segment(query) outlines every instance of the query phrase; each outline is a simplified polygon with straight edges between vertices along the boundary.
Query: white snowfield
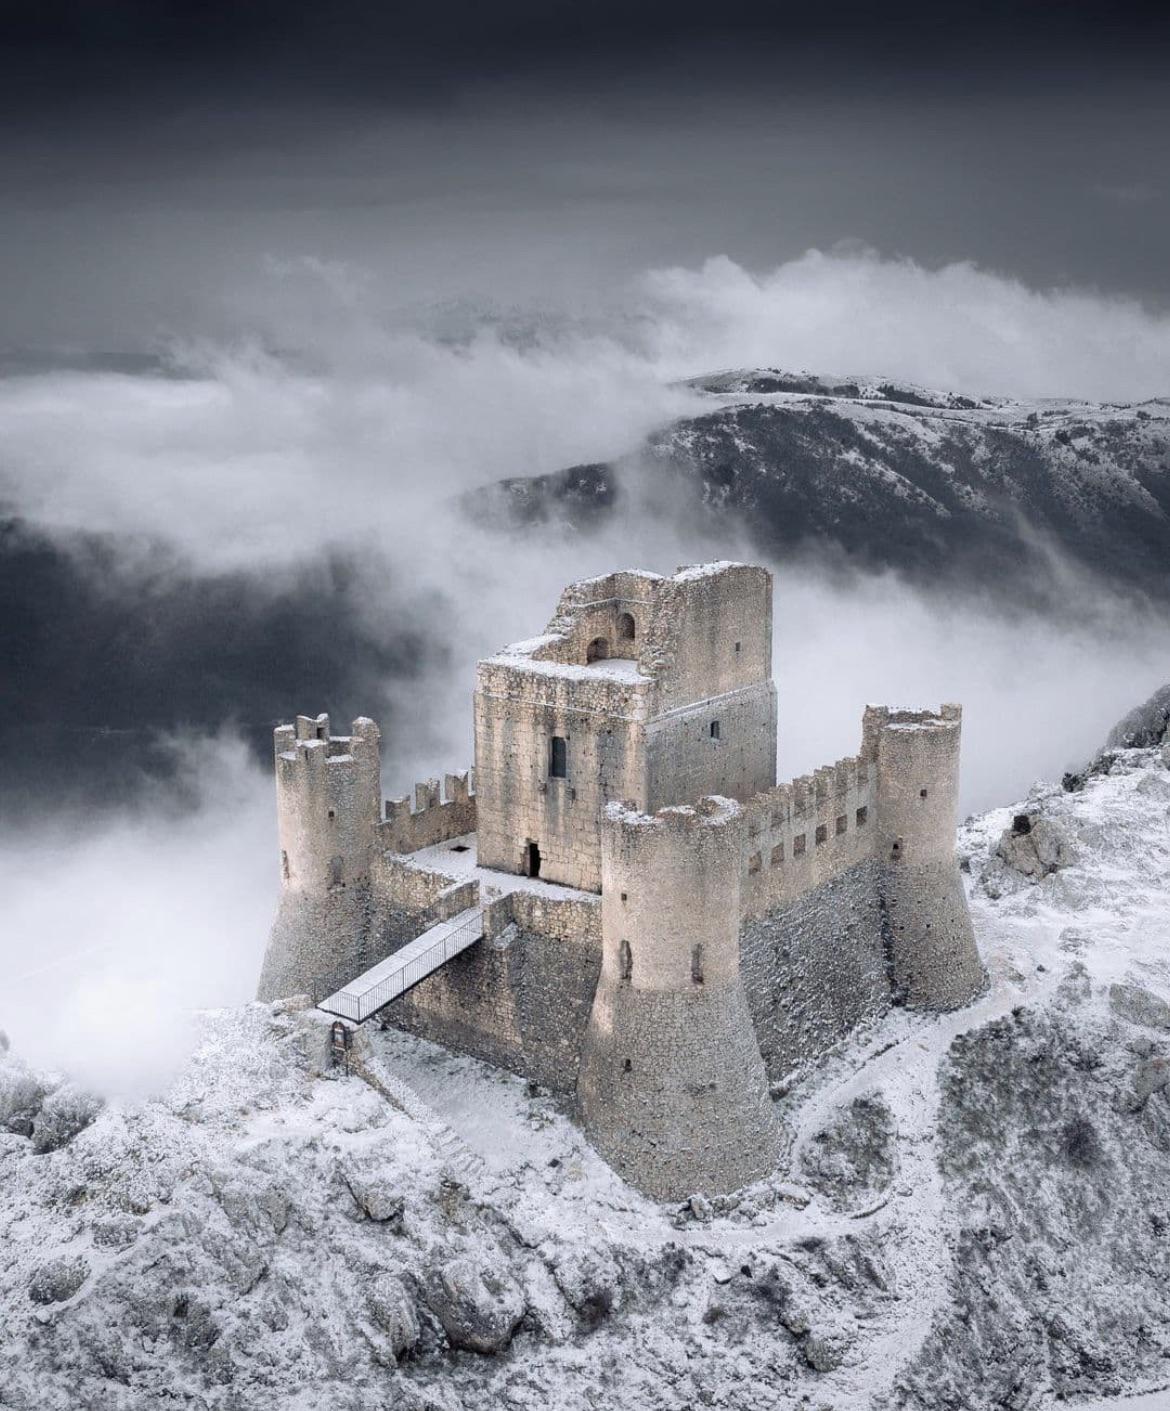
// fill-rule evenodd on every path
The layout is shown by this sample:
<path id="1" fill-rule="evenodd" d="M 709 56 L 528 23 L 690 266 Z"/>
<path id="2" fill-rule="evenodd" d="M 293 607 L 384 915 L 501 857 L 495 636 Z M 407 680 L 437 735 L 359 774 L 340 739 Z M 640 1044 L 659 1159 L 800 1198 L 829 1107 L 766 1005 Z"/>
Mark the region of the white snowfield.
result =
<path id="1" fill-rule="evenodd" d="M 13 1054 L 0 1054 L 0 1400 L 3 1411 L 196 1407 L 206 1411 L 308 1411 L 328 1404 L 358 1411 L 747 1408 L 856 1411 L 1170 1407 L 1170 1062 L 1170 774 L 1155 751 L 1131 751 L 1077 794 L 1043 787 L 1026 803 L 978 818 L 959 835 L 989 988 L 975 1005 L 940 1017 L 898 1011 L 854 1039 L 777 1098 L 791 1137 L 780 1171 L 742 1193 L 659 1207 L 630 1190 L 601 1161 L 551 1098 L 508 1074 L 393 1031 L 361 1030 L 348 1080 L 330 1067 L 327 1019 L 294 1006 L 251 1005 L 206 1016 L 201 1044 L 179 1079 L 159 1100 L 84 1111 L 67 1085 L 53 1092 Z M 1024 808 L 1040 810 L 1068 833 L 1076 861 L 1035 885 L 992 862 L 999 835 Z"/>

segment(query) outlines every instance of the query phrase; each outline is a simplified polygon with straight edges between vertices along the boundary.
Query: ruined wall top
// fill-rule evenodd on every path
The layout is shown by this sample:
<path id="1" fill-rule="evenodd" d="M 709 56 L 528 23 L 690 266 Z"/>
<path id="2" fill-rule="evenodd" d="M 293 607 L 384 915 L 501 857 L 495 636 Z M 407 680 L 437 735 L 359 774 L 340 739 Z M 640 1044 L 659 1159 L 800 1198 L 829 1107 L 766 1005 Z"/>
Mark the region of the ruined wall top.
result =
<path id="1" fill-rule="evenodd" d="M 764 568 L 725 561 L 680 568 L 670 577 L 633 569 L 576 582 L 565 589 L 543 635 L 513 644 L 480 664 L 481 682 L 499 668 L 546 679 L 535 691 L 550 691 L 552 679 L 568 684 L 606 683 L 627 713 L 649 717 L 771 680 L 771 576 Z"/>

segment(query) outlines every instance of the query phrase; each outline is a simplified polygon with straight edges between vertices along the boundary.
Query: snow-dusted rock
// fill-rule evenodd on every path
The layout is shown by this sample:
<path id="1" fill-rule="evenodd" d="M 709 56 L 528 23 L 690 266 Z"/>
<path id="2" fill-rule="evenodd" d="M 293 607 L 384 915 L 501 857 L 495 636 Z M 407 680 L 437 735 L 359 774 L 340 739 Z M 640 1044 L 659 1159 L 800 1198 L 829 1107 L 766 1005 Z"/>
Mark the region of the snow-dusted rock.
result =
<path id="1" fill-rule="evenodd" d="M 559 1250 L 553 1264 L 553 1274 L 557 1285 L 565 1299 L 581 1318 L 587 1327 L 594 1327 L 621 1305 L 623 1294 L 622 1273 L 611 1249 L 607 1245 L 583 1246 L 574 1244 Z"/>
<path id="2" fill-rule="evenodd" d="M 1109 990 L 1109 1002 L 1113 1011 L 1131 1022 L 1155 1029 L 1170 1030 L 1170 1004 L 1143 987 L 1131 984 L 1112 984 Z"/>
<path id="3" fill-rule="evenodd" d="M 819 1193 L 833 1209 L 854 1210 L 870 1206 L 888 1191 L 896 1175 L 896 1122 L 883 1095 L 877 1091 L 856 1096 L 845 1106 L 836 1110 L 825 1124 L 812 1137 L 800 1154 L 801 1171 L 809 1186 Z"/>
<path id="4" fill-rule="evenodd" d="M 432 1277 L 428 1291 L 428 1303 L 442 1325 L 453 1347 L 489 1354 L 498 1352 L 507 1346 L 526 1309 L 522 1288 L 502 1260 L 466 1256 L 447 1261 Z"/>
<path id="5" fill-rule="evenodd" d="M 1016 813 L 1010 827 L 1004 830 L 996 849 L 996 856 L 1012 871 L 1034 882 L 1039 881 L 1073 861 L 1074 850 L 1072 841 L 1066 830 L 1050 816 L 1034 811 Z"/>
<path id="6" fill-rule="evenodd" d="M 67 1083 L 45 1098 L 33 1122 L 31 1133 L 33 1150 L 40 1153 L 56 1150 L 70 1142 L 95 1119 L 102 1105 L 98 1098 Z"/>
<path id="7" fill-rule="evenodd" d="M 1143 749 L 1159 745 L 1165 739 L 1170 718 L 1170 683 L 1158 689 L 1149 699 L 1131 711 L 1112 728 L 1106 740 L 1106 749 Z"/>
<path id="8" fill-rule="evenodd" d="M 82 1258 L 56 1258 L 39 1265 L 34 1271 L 28 1285 L 29 1298 L 36 1304 L 45 1305 L 66 1301 L 74 1296 L 80 1289 L 89 1275 L 89 1265 Z"/>
<path id="9" fill-rule="evenodd" d="M 413 1349 L 419 1341 L 420 1329 L 418 1314 L 413 1297 L 400 1278 L 393 1275 L 381 1275 L 374 1280 L 369 1290 L 369 1304 L 371 1316 L 386 1335 L 395 1358 L 400 1358 Z"/>
<path id="10" fill-rule="evenodd" d="M 0 1066 L 0 1127 L 23 1136 L 31 1136 L 36 1118 L 51 1087 L 46 1080 L 31 1072 L 20 1062 L 7 1059 Z"/>

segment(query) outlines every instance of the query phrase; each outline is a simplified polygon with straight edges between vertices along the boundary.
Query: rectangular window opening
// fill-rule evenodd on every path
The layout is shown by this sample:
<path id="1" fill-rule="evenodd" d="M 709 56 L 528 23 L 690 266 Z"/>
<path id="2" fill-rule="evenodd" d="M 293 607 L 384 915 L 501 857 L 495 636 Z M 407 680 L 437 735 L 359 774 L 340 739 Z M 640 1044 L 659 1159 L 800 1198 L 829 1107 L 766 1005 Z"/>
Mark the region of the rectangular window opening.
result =
<path id="1" fill-rule="evenodd" d="M 835 831 L 838 836 L 846 833 L 847 829 L 847 815 L 841 815 L 836 818 Z"/>
<path id="2" fill-rule="evenodd" d="M 803 856 L 806 851 L 806 834 L 800 834 L 795 837 L 793 843 L 793 857 Z"/>
<path id="3" fill-rule="evenodd" d="M 718 741 L 721 737 L 721 729 L 719 720 L 712 720 L 709 728 L 710 738 Z"/>
<path id="4" fill-rule="evenodd" d="M 774 868 L 785 861 L 785 852 L 784 843 L 781 842 L 772 848 L 771 859 L 771 864 Z"/>
<path id="5" fill-rule="evenodd" d="M 827 824 L 816 825 L 815 836 L 815 841 L 817 845 L 825 843 L 828 835 Z"/>
<path id="6" fill-rule="evenodd" d="M 567 740 L 563 737 L 553 736 L 550 743 L 549 766 L 549 778 L 567 778 Z"/>
<path id="7" fill-rule="evenodd" d="M 866 806 L 857 807 L 855 818 L 857 827 L 861 827 L 866 825 L 868 816 L 868 810 Z"/>

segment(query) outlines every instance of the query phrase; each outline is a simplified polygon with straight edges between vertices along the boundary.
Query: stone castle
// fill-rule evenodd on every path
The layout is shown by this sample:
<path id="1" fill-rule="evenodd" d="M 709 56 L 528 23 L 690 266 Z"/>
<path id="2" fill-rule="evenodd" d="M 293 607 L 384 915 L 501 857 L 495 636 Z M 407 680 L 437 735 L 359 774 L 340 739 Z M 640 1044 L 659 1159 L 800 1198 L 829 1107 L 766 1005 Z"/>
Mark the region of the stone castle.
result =
<path id="1" fill-rule="evenodd" d="M 265 1000 L 307 991 L 317 1001 L 449 919 L 471 917 L 476 940 L 377 1011 L 379 1020 L 504 1067 L 555 1090 L 574 1108 L 598 1151 L 635 1186 L 658 1199 L 733 1190 L 774 1169 L 782 1138 L 769 1088 L 817 1058 L 864 1020 L 899 1004 L 937 1011 L 967 1003 L 984 980 L 954 852 L 961 713 L 866 708 L 859 753 L 789 783 L 776 784 L 777 705 L 772 673 L 772 580 L 762 567 L 719 563 L 683 569 L 671 577 L 630 570 L 568 587 L 545 633 L 479 663 L 475 693 L 475 771 L 417 785 L 412 799 L 381 800 L 378 726 L 363 717 L 346 737 L 331 736 L 328 717 L 303 718 L 274 732 L 283 890 L 258 989 Z"/>

